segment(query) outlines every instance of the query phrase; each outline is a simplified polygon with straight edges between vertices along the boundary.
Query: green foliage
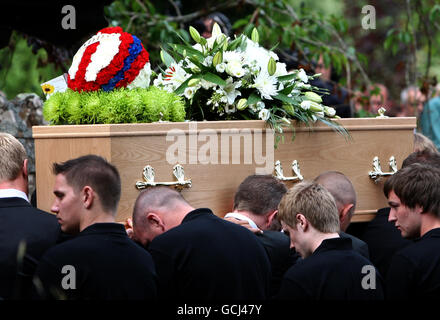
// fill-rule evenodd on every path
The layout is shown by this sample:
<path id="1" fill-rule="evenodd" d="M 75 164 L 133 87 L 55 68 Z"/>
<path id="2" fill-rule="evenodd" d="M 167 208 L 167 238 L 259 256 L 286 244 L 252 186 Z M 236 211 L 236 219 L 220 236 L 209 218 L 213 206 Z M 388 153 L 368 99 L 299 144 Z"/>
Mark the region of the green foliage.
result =
<path id="1" fill-rule="evenodd" d="M 39 49 L 35 55 L 27 44 L 27 40 L 17 33 L 13 33 L 9 46 L 0 50 L 0 90 L 6 93 L 8 99 L 13 99 L 17 94 L 25 92 L 33 92 L 44 98 L 43 92 L 41 89 L 40 84 L 59 75 L 61 71 L 56 69 L 53 64 L 48 63 L 48 57 L 47 52 L 43 49 Z"/>
<path id="2" fill-rule="evenodd" d="M 166 121 L 180 122 L 185 120 L 185 107 L 182 99 L 173 93 L 154 87 L 150 87 L 146 89 L 139 88 L 130 90 L 126 89 L 117 89 L 110 92 L 106 92 L 100 91 L 79 93 L 69 89 L 62 93 L 58 92 L 53 94 L 44 104 L 43 111 L 44 118 L 52 125 L 76 124 L 96 124 L 100 123 L 104 124 L 119 123 L 147 123 L 161 120 Z"/>
<path id="3" fill-rule="evenodd" d="M 287 52 L 293 48 L 299 53 L 300 61 L 308 63 L 318 60 L 319 56 L 323 53 L 326 66 L 333 65 L 340 74 L 345 69 L 345 65 L 357 61 L 351 70 L 356 71 L 361 65 L 353 48 L 345 44 L 343 40 L 349 29 L 348 24 L 342 14 L 343 5 L 341 1 L 330 1 L 310 0 L 301 2 L 290 0 L 248 0 L 244 6 L 242 1 L 225 1 L 216 3 L 215 7 L 202 3 L 196 5 L 182 2 L 185 13 L 176 11 L 171 5 L 164 11 L 164 2 L 156 1 L 117 0 L 106 8 L 106 13 L 114 25 L 119 25 L 127 32 L 135 34 L 140 38 L 151 55 L 152 67 L 157 68 L 162 61 L 168 67 L 174 57 L 164 54 L 160 55 L 160 48 L 183 40 L 187 43 L 191 37 L 201 41 L 205 40 L 193 30 L 191 36 L 186 25 L 199 18 L 206 16 L 213 11 L 223 12 L 231 18 L 232 28 L 232 34 L 243 34 L 252 35 L 262 47 L 270 48 L 274 43 L 278 43 L 276 50 Z"/>

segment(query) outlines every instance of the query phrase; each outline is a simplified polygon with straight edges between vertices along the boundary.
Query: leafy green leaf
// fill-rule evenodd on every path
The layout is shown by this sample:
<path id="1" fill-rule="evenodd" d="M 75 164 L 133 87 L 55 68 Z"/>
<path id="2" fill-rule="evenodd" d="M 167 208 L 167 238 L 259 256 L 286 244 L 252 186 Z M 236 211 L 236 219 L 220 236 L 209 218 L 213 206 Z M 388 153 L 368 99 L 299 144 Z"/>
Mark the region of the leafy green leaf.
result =
<path id="1" fill-rule="evenodd" d="M 252 105 L 257 103 L 258 102 L 262 100 L 256 93 L 253 93 L 249 96 L 248 101 L 248 105 Z"/>
<path id="2" fill-rule="evenodd" d="M 166 50 L 162 49 L 160 53 L 161 58 L 163 63 L 165 64 L 167 68 L 171 66 L 170 65 L 174 63 L 175 65 L 176 61 L 173 58 Z"/>
<path id="3" fill-rule="evenodd" d="M 220 77 L 212 73 L 208 72 L 202 75 L 201 74 L 201 78 L 205 80 L 216 84 L 222 86 L 226 86 L 227 82 Z"/>

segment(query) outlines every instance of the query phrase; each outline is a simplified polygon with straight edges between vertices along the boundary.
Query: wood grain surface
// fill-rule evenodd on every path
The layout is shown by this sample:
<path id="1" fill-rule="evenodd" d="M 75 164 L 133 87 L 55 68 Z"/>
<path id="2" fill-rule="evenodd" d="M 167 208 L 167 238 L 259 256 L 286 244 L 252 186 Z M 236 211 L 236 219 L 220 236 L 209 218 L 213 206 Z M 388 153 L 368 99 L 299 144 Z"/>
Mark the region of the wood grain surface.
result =
<path id="1" fill-rule="evenodd" d="M 54 177 L 51 171 L 51 164 L 91 153 L 101 155 L 114 164 L 120 171 L 123 189 L 117 219 L 122 221 L 131 216 L 134 202 L 139 192 L 135 187 L 135 182 L 143 180 L 142 171 L 147 164 L 154 167 L 156 175 L 155 181 L 175 181 L 172 171 L 176 159 L 185 169 L 185 177 L 192 179 L 192 187 L 181 192 L 193 207 L 210 207 L 218 216 L 223 216 L 232 209 L 233 194 L 242 180 L 259 168 L 261 173 L 273 174 L 274 161 L 281 160 L 285 176 L 292 176 L 291 164 L 293 160 L 298 160 L 303 177 L 310 180 L 323 171 L 334 170 L 344 173 L 353 182 L 358 198 L 357 209 L 352 221 L 369 221 L 377 209 L 387 205 L 382 191 L 384 178 L 377 184 L 368 177 L 374 156 L 379 156 L 383 172 L 390 171 L 388 163 L 390 157 L 395 156 L 399 169 L 403 159 L 413 151 L 413 131 L 416 125 L 416 118 L 394 118 L 380 119 L 370 118 L 365 119 L 342 119 L 338 122 L 349 131 L 351 138 L 346 138 L 320 122 L 315 125 L 312 132 L 304 126 L 295 126 L 295 140 L 291 142 L 292 130 L 285 130 L 285 140 L 274 149 L 271 131 L 267 134 L 270 142 L 266 145 L 266 124 L 262 121 L 230 121 L 136 124 L 63 126 L 33 126 L 33 136 L 35 140 L 37 192 L 38 207 L 49 212 L 53 199 L 52 192 Z M 178 160 L 178 140 L 183 151 Z M 259 153 L 264 161 L 257 163 Z M 289 188 L 293 182 L 285 182 Z"/>

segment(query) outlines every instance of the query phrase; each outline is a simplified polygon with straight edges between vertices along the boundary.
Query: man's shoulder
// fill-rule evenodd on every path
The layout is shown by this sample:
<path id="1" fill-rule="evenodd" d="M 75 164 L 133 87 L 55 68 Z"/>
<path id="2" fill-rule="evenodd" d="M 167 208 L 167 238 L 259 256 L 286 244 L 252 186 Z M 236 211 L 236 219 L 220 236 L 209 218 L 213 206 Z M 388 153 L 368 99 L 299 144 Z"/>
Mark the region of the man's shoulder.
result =
<path id="1" fill-rule="evenodd" d="M 3 217 L 3 223 L 11 224 L 8 228 L 16 229 L 13 225 L 18 224 L 21 226 L 17 230 L 28 232 L 32 234 L 39 233 L 43 235 L 52 232 L 59 233 L 60 229 L 56 216 L 52 214 L 39 209 L 32 206 L 23 199 L 18 199 L 10 200 L 0 199 L 0 203 L 4 204 L 0 207 L 0 213 Z"/>
<path id="2" fill-rule="evenodd" d="M 431 260 L 435 257 L 440 257 L 440 237 L 431 237 L 429 238 L 423 238 L 419 239 L 396 252 L 396 254 L 409 260 L 415 260 L 426 259 Z"/>
<path id="3" fill-rule="evenodd" d="M 272 244 L 281 246 L 285 246 L 290 247 L 290 238 L 285 234 L 281 232 L 277 231 L 265 230 L 264 232 L 260 234 L 256 234 L 258 239 L 264 244 L 269 243 L 267 244 Z"/>

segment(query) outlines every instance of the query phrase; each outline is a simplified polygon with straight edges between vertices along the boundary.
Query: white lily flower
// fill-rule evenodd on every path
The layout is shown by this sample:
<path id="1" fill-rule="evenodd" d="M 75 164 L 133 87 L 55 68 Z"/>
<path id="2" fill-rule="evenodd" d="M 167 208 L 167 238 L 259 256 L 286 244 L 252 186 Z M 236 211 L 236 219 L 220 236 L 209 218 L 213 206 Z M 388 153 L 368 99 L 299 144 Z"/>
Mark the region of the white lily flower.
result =
<path id="1" fill-rule="evenodd" d="M 334 108 L 330 107 L 325 107 L 324 111 L 327 116 L 330 117 L 334 117 L 336 114 L 336 110 Z"/>
<path id="2" fill-rule="evenodd" d="M 275 76 L 277 77 L 287 75 L 288 73 L 286 68 L 286 64 L 284 63 L 276 63 L 276 71 L 274 75 Z"/>
<path id="3" fill-rule="evenodd" d="M 193 48 L 203 53 L 203 49 L 201 45 L 202 44 L 197 43 L 191 47 L 193 47 Z"/>
<path id="4" fill-rule="evenodd" d="M 184 96 L 188 99 L 194 98 L 193 97 L 197 89 L 196 87 L 187 87 L 184 91 Z"/>
<path id="5" fill-rule="evenodd" d="M 300 106 L 303 110 L 307 110 L 310 109 L 312 101 L 306 100 L 304 101 L 302 101 L 300 105 Z"/>
<path id="6" fill-rule="evenodd" d="M 214 23 L 212 31 L 212 35 L 210 38 L 206 39 L 207 41 L 207 45 L 209 49 L 212 49 L 217 39 L 223 37 L 223 36 L 226 37 L 221 31 L 221 29 L 217 23 Z"/>
<path id="7" fill-rule="evenodd" d="M 221 73 L 225 72 L 226 68 L 226 64 L 225 63 L 221 63 L 216 66 L 216 70 L 220 73 Z"/>
<path id="8" fill-rule="evenodd" d="M 232 76 L 238 77 L 239 78 L 245 75 L 245 71 L 242 67 L 242 64 L 238 61 L 231 61 L 226 64 L 226 73 L 227 73 Z"/>
<path id="9" fill-rule="evenodd" d="M 258 115 L 261 120 L 267 121 L 270 117 L 270 111 L 267 109 L 262 109 L 259 113 L 259 115 Z"/>
<path id="10" fill-rule="evenodd" d="M 219 86 L 221 87 L 215 91 L 219 93 L 222 95 L 221 101 L 228 104 L 229 105 L 233 105 L 237 96 L 241 96 L 241 92 L 235 89 L 241 87 L 241 81 L 233 82 L 233 80 L 230 76 L 226 81 L 226 86 Z"/>
<path id="11" fill-rule="evenodd" d="M 308 77 L 305 71 L 301 68 L 300 70 L 299 68 L 298 76 L 301 81 L 305 83 L 309 82 L 308 81 Z"/>
<path id="12" fill-rule="evenodd" d="M 201 79 L 200 84 L 203 89 L 208 90 L 216 86 L 217 85 L 213 83 L 205 80 L 203 79 Z"/>
<path id="13" fill-rule="evenodd" d="M 204 60 L 202 64 L 203 64 L 203 65 L 208 67 L 212 65 L 213 60 L 213 56 L 207 56 Z"/>
<path id="14" fill-rule="evenodd" d="M 172 63 L 170 67 L 165 70 L 165 74 L 162 81 L 166 88 L 170 88 L 173 91 L 177 88 L 185 81 L 190 77 L 190 74 L 186 73 L 186 71 L 182 68 L 180 63 L 178 64 Z"/>
<path id="15" fill-rule="evenodd" d="M 235 105 L 231 106 L 233 105 L 226 105 L 224 108 L 225 112 L 228 114 L 230 114 L 236 112 L 237 110 Z"/>

